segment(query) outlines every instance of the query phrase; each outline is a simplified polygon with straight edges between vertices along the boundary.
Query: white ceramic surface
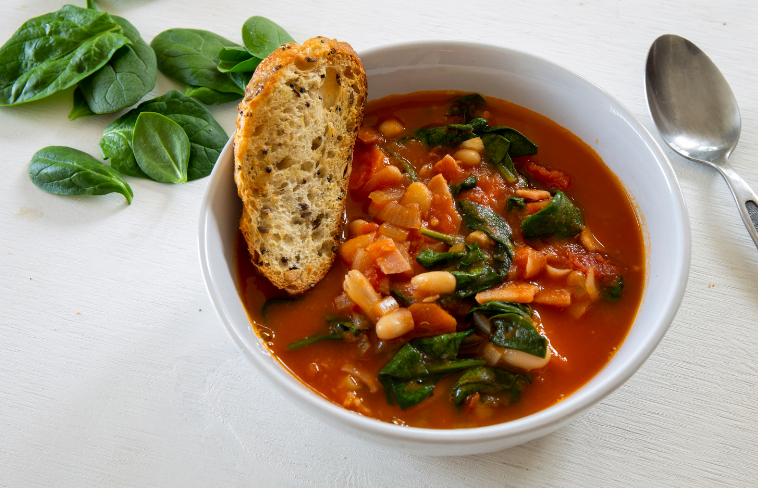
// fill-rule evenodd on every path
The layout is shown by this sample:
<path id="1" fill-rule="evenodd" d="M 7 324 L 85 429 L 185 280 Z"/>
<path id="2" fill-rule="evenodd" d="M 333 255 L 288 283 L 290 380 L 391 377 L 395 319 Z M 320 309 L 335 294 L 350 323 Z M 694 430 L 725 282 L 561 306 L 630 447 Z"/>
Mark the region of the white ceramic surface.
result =
<path id="1" fill-rule="evenodd" d="M 643 220 L 647 252 L 647 277 L 643 303 L 627 339 L 607 366 L 593 379 L 563 402 L 530 416 L 504 424 L 473 429 L 441 430 L 406 428 L 363 417 L 338 407 L 312 392 L 291 376 L 273 359 L 254 333 L 235 286 L 235 272 L 232 252 L 240 204 L 232 178 L 233 160 L 231 142 L 224 149 L 212 174 L 201 205 L 198 242 L 203 276 L 213 304 L 228 332 L 247 357 L 287 398 L 328 424 L 362 439 L 407 452 L 430 455 L 462 455 L 496 451 L 540 437 L 562 426 L 620 386 L 641 366 L 662 338 L 673 320 L 683 296 L 689 272 L 691 246 L 689 222 L 680 188 L 670 164 L 652 137 L 627 109 L 599 88 L 575 74 L 546 60 L 520 52 L 488 45 L 441 41 L 397 45 L 369 50 L 360 54 L 368 75 L 370 99 L 422 90 L 451 89 L 474 91 L 516 103 L 546 116 L 568 129 L 594 148 L 623 183 L 635 202 Z"/>

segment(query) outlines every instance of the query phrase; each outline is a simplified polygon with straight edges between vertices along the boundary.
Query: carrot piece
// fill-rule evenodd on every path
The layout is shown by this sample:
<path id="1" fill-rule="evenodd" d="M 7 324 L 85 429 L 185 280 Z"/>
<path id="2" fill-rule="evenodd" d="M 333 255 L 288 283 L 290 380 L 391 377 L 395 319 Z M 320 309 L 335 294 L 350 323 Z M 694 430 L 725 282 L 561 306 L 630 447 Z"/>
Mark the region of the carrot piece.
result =
<path id="1" fill-rule="evenodd" d="M 413 304 L 408 308 L 412 315 L 415 323 L 414 336 L 422 337 L 427 336 L 433 336 L 455 332 L 457 325 L 457 320 L 450 314 L 435 303 L 417 303 Z"/>
<path id="2" fill-rule="evenodd" d="M 533 303 L 548 305 L 558 307 L 567 307 L 571 305 L 571 293 L 568 289 L 562 288 L 557 289 L 543 289 L 537 292 L 534 297 Z"/>
<path id="3" fill-rule="evenodd" d="M 383 143 L 384 139 L 382 135 L 379 131 L 372 127 L 363 126 L 358 132 L 357 137 L 361 142 L 368 144 L 372 144 Z"/>
<path id="4" fill-rule="evenodd" d="M 519 303 L 529 303 L 533 301 L 535 295 L 539 289 L 539 286 L 529 283 L 517 283 L 509 282 L 494 288 L 477 293 L 475 299 L 481 304 L 495 300 Z"/>

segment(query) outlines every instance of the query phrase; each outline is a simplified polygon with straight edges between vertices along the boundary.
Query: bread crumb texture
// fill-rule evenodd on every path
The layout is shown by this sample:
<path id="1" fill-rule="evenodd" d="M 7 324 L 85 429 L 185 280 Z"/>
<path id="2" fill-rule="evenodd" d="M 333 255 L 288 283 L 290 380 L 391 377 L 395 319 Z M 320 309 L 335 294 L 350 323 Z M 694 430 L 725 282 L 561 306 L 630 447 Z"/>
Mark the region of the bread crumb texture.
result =
<path id="1" fill-rule="evenodd" d="M 303 292 L 315 285 L 331 268 L 340 238 L 351 165 L 352 150 L 362 121 L 367 95 L 366 75 L 360 60 L 349 44 L 319 37 L 300 44 L 285 44 L 261 62 L 246 89 L 246 95 L 239 105 L 236 131 L 234 136 L 235 164 L 234 177 L 243 206 L 240 227 L 255 265 L 275 286 L 294 294 Z"/>

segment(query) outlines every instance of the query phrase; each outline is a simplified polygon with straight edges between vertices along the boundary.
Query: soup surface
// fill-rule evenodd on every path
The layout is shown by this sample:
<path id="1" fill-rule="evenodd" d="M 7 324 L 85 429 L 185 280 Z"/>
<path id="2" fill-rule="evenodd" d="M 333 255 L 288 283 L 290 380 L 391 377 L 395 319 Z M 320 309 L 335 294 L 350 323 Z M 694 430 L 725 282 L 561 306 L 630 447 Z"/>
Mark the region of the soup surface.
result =
<path id="1" fill-rule="evenodd" d="M 254 329 L 288 371 L 323 397 L 357 413 L 397 424 L 428 428 L 456 428 L 484 426 L 520 418 L 553 405 L 580 388 L 609 361 L 628 333 L 640 304 L 644 283 L 645 258 L 642 232 L 631 202 L 618 180 L 589 146 L 554 122 L 534 112 L 505 101 L 458 92 L 421 92 L 370 101 L 354 152 L 343 239 L 335 265 L 323 281 L 300 297 L 291 297 L 255 273 L 243 237 L 238 236 L 238 284 Z"/>

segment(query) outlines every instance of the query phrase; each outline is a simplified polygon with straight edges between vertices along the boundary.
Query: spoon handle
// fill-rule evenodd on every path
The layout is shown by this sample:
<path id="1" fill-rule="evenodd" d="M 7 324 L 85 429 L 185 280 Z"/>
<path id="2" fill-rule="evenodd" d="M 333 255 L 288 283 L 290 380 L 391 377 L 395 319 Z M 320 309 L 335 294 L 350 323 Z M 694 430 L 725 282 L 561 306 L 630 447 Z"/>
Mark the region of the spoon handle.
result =
<path id="1" fill-rule="evenodd" d="M 743 221 L 756 246 L 758 247 L 758 196 L 740 176 L 724 161 L 719 162 L 716 166 L 719 170 L 726 181 L 735 199 Z"/>

